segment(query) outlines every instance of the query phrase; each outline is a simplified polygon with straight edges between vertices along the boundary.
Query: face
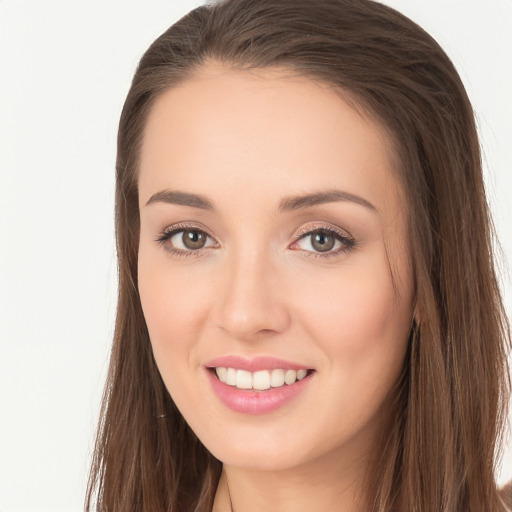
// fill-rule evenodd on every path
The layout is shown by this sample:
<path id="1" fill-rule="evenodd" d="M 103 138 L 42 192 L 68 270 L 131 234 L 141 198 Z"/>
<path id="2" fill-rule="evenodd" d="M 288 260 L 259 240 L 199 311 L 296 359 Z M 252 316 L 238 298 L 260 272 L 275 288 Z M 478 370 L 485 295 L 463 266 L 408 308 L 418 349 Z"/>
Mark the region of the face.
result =
<path id="1" fill-rule="evenodd" d="M 388 397 L 400 374 L 412 320 L 413 285 L 407 245 L 404 198 L 394 173 L 391 143 L 380 125 L 356 111 L 329 87 L 276 70 L 237 71 L 211 63 L 181 85 L 161 94 L 148 118 L 142 146 L 139 181 L 140 210 L 139 287 L 141 300 L 157 365 L 170 394 L 189 425 L 213 455 L 228 465 L 256 469 L 286 469 L 330 457 L 363 457 L 385 424 Z"/>

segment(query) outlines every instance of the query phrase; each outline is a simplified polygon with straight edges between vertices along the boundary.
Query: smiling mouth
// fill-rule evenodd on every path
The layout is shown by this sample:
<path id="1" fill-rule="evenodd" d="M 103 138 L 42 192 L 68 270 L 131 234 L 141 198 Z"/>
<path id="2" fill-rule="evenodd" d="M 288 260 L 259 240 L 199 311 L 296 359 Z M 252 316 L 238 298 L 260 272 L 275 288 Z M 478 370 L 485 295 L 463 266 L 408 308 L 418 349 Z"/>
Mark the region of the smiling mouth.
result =
<path id="1" fill-rule="evenodd" d="M 262 391 L 274 388 L 279 388 L 292 385 L 296 382 L 304 379 L 310 375 L 314 370 L 304 369 L 295 370 L 291 369 L 284 369 L 262 370 L 254 372 L 228 367 L 216 367 L 211 369 L 216 375 L 219 380 L 223 383 L 241 390 L 247 390 Z"/>

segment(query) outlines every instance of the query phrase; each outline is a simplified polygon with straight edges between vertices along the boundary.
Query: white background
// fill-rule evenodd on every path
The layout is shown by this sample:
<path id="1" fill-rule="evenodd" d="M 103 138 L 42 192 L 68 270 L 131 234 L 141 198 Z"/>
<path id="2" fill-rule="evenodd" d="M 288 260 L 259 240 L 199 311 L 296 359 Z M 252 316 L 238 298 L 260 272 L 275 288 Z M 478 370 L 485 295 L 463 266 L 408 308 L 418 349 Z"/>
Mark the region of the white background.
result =
<path id="1" fill-rule="evenodd" d="M 143 1 L 38 1 L 0 0 L 0 511 L 81 511 L 87 472 L 113 328 L 116 297 L 116 268 L 113 235 L 115 141 L 119 114 L 139 57 L 150 43 L 172 23 L 199 3 L 191 0 Z M 512 148 L 512 101 L 512 0 L 390 0 L 386 1 L 411 17 L 438 39 L 460 71 L 477 113 L 484 148 L 489 196 L 506 259 L 512 262 Z M 512 478 L 512 451 L 508 448 L 499 482 Z M 512 287 L 507 272 L 502 273 L 509 316 L 512 310 Z"/>

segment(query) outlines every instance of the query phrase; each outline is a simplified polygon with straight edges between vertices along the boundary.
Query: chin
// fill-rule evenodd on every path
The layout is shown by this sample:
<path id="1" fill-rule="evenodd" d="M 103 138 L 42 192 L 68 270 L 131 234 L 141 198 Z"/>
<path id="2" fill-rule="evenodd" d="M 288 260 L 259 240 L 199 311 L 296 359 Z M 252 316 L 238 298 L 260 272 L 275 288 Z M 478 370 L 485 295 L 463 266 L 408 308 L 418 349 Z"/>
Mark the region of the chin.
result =
<path id="1" fill-rule="evenodd" d="M 259 449 L 246 449 L 242 448 L 238 449 L 230 447 L 230 449 L 220 449 L 217 453 L 212 452 L 214 456 L 227 466 L 240 468 L 245 470 L 271 472 L 283 471 L 298 467 L 305 462 L 302 458 L 297 456 L 297 452 L 293 453 L 287 452 L 263 451 Z"/>

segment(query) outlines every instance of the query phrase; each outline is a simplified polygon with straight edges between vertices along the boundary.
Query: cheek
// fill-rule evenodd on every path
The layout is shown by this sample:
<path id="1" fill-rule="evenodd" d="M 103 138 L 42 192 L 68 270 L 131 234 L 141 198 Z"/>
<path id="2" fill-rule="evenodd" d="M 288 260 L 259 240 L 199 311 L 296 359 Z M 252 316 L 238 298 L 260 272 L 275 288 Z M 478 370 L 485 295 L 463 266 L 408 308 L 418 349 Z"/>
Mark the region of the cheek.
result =
<path id="1" fill-rule="evenodd" d="M 325 280 L 309 281 L 307 301 L 304 294 L 298 312 L 303 329 L 308 332 L 308 338 L 314 341 L 321 354 L 322 381 L 328 383 L 323 387 L 326 391 L 318 402 L 329 419 L 325 424 L 325 440 L 332 440 L 347 437 L 386 420 L 387 414 L 384 404 L 400 375 L 407 347 L 412 315 L 412 298 L 408 289 L 399 302 L 396 296 L 386 259 L 375 258 L 371 263 L 348 265 Z"/>
<path id="2" fill-rule="evenodd" d="M 345 267 L 342 272 L 334 273 L 323 280 L 319 281 L 313 286 L 309 283 L 307 296 L 302 295 L 301 314 L 310 319 L 312 324 L 329 338 L 345 338 L 356 348 L 370 339 L 383 337 L 390 327 L 403 321 L 403 314 L 408 308 L 399 304 L 395 295 L 388 270 L 381 265 L 364 266 L 359 265 Z M 345 336 L 350 332 L 352 336 Z"/>
<path id="3" fill-rule="evenodd" d="M 197 275 L 192 282 L 191 275 L 186 270 L 178 272 L 171 272 L 168 264 L 159 264 L 155 258 L 149 259 L 142 250 L 139 254 L 139 271 L 138 280 L 139 292 L 143 311 L 150 337 L 155 359 L 166 384 L 169 388 L 171 384 L 168 379 L 188 371 L 194 362 L 194 348 L 198 333 L 204 323 L 205 318 L 206 304 L 209 300 L 208 290 L 197 286 Z"/>
<path id="4" fill-rule="evenodd" d="M 397 298 L 385 254 L 372 254 L 371 258 L 354 258 L 354 262 L 341 267 L 326 278 L 315 281 L 309 280 L 307 295 L 297 292 L 298 308 L 297 316 L 311 339 L 316 341 L 340 382 L 363 384 L 367 381 L 373 389 L 378 381 L 378 377 L 382 376 L 383 381 L 392 381 L 400 370 L 405 352 L 412 319 L 412 287 L 405 280 L 401 299 Z"/>
<path id="5" fill-rule="evenodd" d="M 201 430 L 201 426 L 216 424 L 218 420 L 210 408 L 204 407 L 204 396 L 198 392 L 199 383 L 197 379 L 201 358 L 201 345 L 197 342 L 201 337 L 208 318 L 208 312 L 214 296 L 214 289 L 210 286 L 211 278 L 205 280 L 201 273 L 188 271 L 182 268 L 173 270 L 165 258 L 161 264 L 157 264 L 158 258 L 153 255 L 148 259 L 142 250 L 139 254 L 139 293 L 156 363 L 167 390 L 190 426 L 194 429 L 198 428 L 197 434 L 201 439 L 208 438 L 208 428 Z"/>

